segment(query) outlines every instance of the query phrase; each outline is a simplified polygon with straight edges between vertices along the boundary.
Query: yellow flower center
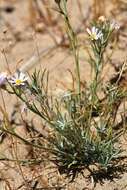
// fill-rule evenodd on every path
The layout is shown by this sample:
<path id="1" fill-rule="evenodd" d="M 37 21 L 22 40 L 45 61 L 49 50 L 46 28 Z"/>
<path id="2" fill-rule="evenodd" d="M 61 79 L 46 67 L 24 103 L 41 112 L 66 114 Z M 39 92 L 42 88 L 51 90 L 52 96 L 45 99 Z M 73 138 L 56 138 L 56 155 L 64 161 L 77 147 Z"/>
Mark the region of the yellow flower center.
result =
<path id="1" fill-rule="evenodd" d="M 97 37 L 96 33 L 93 33 L 91 36 L 91 38 L 95 40 Z"/>
<path id="2" fill-rule="evenodd" d="M 16 85 L 20 85 L 23 81 L 19 79 L 18 78 L 15 82 Z"/>

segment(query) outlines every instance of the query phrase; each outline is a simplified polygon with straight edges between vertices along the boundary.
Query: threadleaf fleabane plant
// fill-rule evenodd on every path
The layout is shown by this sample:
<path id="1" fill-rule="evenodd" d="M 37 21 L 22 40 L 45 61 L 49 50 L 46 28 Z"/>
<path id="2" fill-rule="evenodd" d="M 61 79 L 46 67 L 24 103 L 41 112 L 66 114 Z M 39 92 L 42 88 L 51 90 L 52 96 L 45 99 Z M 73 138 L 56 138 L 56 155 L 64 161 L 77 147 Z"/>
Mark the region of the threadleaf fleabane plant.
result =
<path id="1" fill-rule="evenodd" d="M 109 40 L 111 36 L 114 31 L 119 29 L 119 25 L 113 20 L 113 21 L 106 20 L 103 16 L 99 18 L 98 21 L 93 22 L 91 25 L 91 29 L 87 28 L 86 30 L 90 39 L 90 43 L 92 50 L 93 55 L 90 57 L 90 61 L 92 69 L 93 71 L 94 69 L 94 80 L 92 80 L 91 87 L 91 97 L 93 101 L 93 105 L 94 103 L 95 105 L 98 100 L 97 93 L 98 89 L 101 79 L 101 75 L 103 70 L 104 62 L 104 54 L 108 45 L 109 41 Z"/>
<path id="2" fill-rule="evenodd" d="M 105 52 L 111 36 L 116 27 L 115 25 L 112 25 L 110 21 L 102 19 L 92 23 L 91 28 L 87 29 L 88 37 L 91 47 L 92 54 L 91 59 L 91 66 L 94 71 L 94 77 L 93 77 L 90 85 L 83 89 L 81 87 L 78 51 L 77 40 L 76 34 L 70 24 L 67 11 L 67 0 L 61 0 L 59 1 L 55 1 L 58 6 L 60 15 L 61 14 L 65 22 L 67 32 L 72 52 L 74 57 L 76 67 L 77 85 L 79 90 L 75 89 L 68 91 L 59 99 L 50 96 L 48 89 L 48 73 L 45 69 L 42 73 L 35 71 L 29 81 L 25 74 L 19 72 L 12 76 L 7 81 L 5 90 L 12 94 L 15 94 L 26 106 L 30 110 L 35 114 L 40 117 L 46 126 L 51 129 L 50 138 L 47 138 L 46 144 L 42 143 L 40 138 L 36 143 L 35 141 L 31 142 L 16 134 L 16 132 L 1 126 L 0 130 L 11 134 L 20 139 L 25 143 L 34 147 L 39 148 L 48 152 L 51 153 L 51 160 L 57 165 L 61 172 L 71 173 L 80 169 L 85 168 L 89 170 L 91 165 L 95 165 L 97 169 L 107 169 L 115 164 L 117 161 L 121 152 L 121 149 L 118 142 L 119 138 L 123 131 L 124 122 L 121 122 L 121 131 L 119 132 L 115 130 L 117 113 L 120 103 L 127 97 L 127 92 L 119 87 L 118 82 L 103 84 L 101 77 L 104 65 L 103 61 Z M 97 94 L 101 91 L 103 91 L 104 97 L 102 98 Z M 120 73 L 119 80 L 121 76 L 121 71 Z M 124 121 L 124 114 L 122 117 Z"/>

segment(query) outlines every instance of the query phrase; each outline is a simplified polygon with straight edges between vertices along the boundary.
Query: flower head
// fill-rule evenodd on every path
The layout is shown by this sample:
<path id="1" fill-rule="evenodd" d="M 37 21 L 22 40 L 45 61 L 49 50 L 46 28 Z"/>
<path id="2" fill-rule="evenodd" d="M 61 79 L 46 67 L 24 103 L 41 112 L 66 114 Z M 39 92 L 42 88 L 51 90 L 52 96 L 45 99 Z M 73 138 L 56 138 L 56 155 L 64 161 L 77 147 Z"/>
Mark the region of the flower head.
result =
<path id="1" fill-rule="evenodd" d="M 16 86 L 24 86 L 26 83 L 28 79 L 28 77 L 25 77 L 27 76 L 23 73 L 19 71 L 17 71 L 8 81 L 12 84 Z"/>
<path id="2" fill-rule="evenodd" d="M 103 36 L 103 34 L 101 30 L 100 31 L 98 27 L 97 29 L 94 25 L 91 30 L 88 28 L 86 29 L 88 34 L 89 34 L 89 35 L 92 41 L 93 40 L 97 40 L 102 38 Z"/>
<path id="3" fill-rule="evenodd" d="M 98 19 L 99 21 L 103 23 L 103 22 L 107 21 L 106 20 L 105 16 L 100 16 Z"/>
<path id="4" fill-rule="evenodd" d="M 118 30 L 120 27 L 120 25 L 114 20 L 113 19 L 110 23 L 110 30 Z"/>
<path id="5" fill-rule="evenodd" d="M 7 77 L 7 73 L 4 72 L 0 74 L 0 87 L 4 86 L 6 82 Z"/>

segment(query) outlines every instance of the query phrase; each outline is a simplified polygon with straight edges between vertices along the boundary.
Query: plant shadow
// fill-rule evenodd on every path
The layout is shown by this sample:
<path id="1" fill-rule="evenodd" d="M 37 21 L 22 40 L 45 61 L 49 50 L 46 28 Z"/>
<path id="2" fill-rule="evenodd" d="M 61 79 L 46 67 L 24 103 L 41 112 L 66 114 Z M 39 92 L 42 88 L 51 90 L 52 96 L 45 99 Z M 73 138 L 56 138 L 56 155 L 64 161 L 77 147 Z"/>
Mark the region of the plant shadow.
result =
<path id="1" fill-rule="evenodd" d="M 122 178 L 122 175 L 127 172 L 127 163 L 125 163 L 125 161 L 122 163 L 118 163 L 108 167 L 107 170 L 105 169 L 90 170 L 87 168 L 90 173 L 87 177 L 85 177 L 87 176 L 83 174 L 86 173 L 86 168 L 75 168 L 72 170 L 65 171 L 63 168 L 59 168 L 60 170 L 58 171 L 62 174 L 65 174 L 66 172 L 66 177 L 70 179 L 69 182 L 71 183 L 75 181 L 75 180 L 78 176 L 80 174 L 85 178 L 87 178 L 89 181 L 91 178 L 92 177 L 94 181 L 94 185 L 95 187 L 97 183 L 100 183 L 102 186 L 105 182 L 106 181 L 115 181 L 113 180 Z"/>
<path id="2" fill-rule="evenodd" d="M 93 177 L 94 183 L 96 187 L 97 182 L 98 184 L 99 182 L 102 186 L 105 182 L 106 181 L 114 181 L 115 179 L 119 179 L 121 178 L 123 174 L 127 172 L 127 165 L 126 163 L 122 163 L 124 164 L 115 165 L 107 168 L 109 169 L 105 170 L 103 169 L 92 172 L 89 176 L 90 177 L 88 178 Z"/>

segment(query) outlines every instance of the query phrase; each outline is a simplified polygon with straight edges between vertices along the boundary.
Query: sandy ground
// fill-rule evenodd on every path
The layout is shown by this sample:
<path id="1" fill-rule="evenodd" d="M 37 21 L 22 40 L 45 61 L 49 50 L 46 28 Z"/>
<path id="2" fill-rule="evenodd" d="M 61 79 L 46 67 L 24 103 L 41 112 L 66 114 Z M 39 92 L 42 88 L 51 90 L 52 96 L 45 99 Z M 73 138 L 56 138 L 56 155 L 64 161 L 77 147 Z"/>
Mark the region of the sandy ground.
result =
<path id="1" fill-rule="evenodd" d="M 63 22 L 61 18 L 57 18 L 56 12 L 52 9 L 52 16 L 54 19 L 58 19 L 58 23 L 53 25 L 42 23 L 34 11 L 30 9 L 30 5 L 28 0 L 0 0 L 0 72 L 6 71 L 13 73 L 20 68 L 30 73 L 34 71 L 35 68 L 39 69 L 44 68 L 48 69 L 50 73 L 50 87 L 53 91 L 54 95 L 62 91 L 61 90 L 71 87 L 72 83 L 70 76 L 69 69 L 74 73 L 73 64 L 73 58 L 69 51 L 69 49 L 65 47 L 60 48 L 56 47 L 55 41 L 60 42 L 61 38 L 61 34 L 58 29 L 61 25 L 64 32 Z M 55 190 L 57 184 L 61 185 L 68 184 L 64 189 L 71 190 L 83 190 L 87 189 L 104 190 L 127 190 L 127 173 L 125 172 L 117 178 L 111 179 L 104 179 L 101 184 L 100 180 L 93 188 L 92 178 L 87 180 L 87 174 L 84 170 L 84 175 L 80 175 L 71 183 L 56 171 L 53 170 L 43 164 L 38 166 L 25 166 L 21 167 L 17 164 L 1 162 L 0 165 L 0 190 L 13 189 L 11 190 L 25 189 L 24 185 L 20 187 L 20 185 L 24 184 L 30 181 L 31 187 L 36 181 L 33 177 L 40 175 L 38 179 L 40 187 L 48 187 L 54 186 Z M 80 41 L 85 46 L 81 47 L 80 55 L 81 77 L 83 81 L 89 81 L 90 77 L 90 68 L 87 61 L 88 57 L 84 47 L 87 47 L 87 43 L 85 31 L 87 26 L 89 25 L 89 21 L 93 16 L 93 10 L 91 7 L 93 1 L 81 0 L 81 4 L 82 12 L 80 11 L 76 0 L 70 0 L 68 5 L 70 18 L 73 26 L 75 30 L 81 30 L 78 36 Z M 119 41 L 120 42 L 112 56 L 112 63 L 116 65 L 121 64 L 126 57 L 126 52 L 127 42 L 126 38 L 127 32 L 127 14 L 125 10 L 127 10 L 127 4 L 120 4 L 121 6 L 116 7 L 115 1 L 105 1 L 105 14 L 111 18 L 116 18 L 121 26 Z M 1 145 L 0 143 L 0 156 L 6 155 L 8 156 L 16 154 L 11 150 L 14 141 L 11 137 L 7 137 Z M 31 150 L 24 145 L 17 143 L 18 148 L 18 158 L 27 158 Z M 10 115 L 15 104 L 15 99 L 14 99 L 4 92 L 4 98 L 7 106 L 6 107 Z M 114 72 L 114 68 L 111 64 L 107 64 L 104 75 L 106 79 L 110 78 Z M 21 126 L 16 130 L 26 136 L 27 136 L 26 132 Z M 50 8 L 54 6 L 53 0 L 47 0 L 46 3 Z M 9 5 L 13 8 L 11 13 L 6 10 Z M 81 23 L 82 16 L 84 16 L 85 24 Z M 2 105 L 2 99 L 1 97 L 0 102 Z M 45 6 L 41 8 L 45 10 Z M 51 51 L 48 50 L 52 47 Z M 123 141 L 125 145 L 127 143 Z M 9 66 L 9 71 L 8 70 L 8 64 Z"/>

